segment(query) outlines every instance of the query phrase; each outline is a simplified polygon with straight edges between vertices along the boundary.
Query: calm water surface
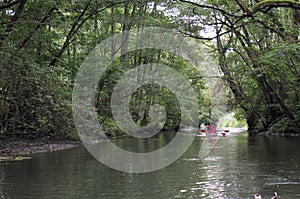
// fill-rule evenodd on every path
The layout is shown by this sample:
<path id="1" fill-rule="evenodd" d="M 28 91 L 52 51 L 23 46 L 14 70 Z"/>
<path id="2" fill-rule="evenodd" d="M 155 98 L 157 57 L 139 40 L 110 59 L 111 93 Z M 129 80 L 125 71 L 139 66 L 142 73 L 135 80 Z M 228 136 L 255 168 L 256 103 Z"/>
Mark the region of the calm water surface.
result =
<path id="1" fill-rule="evenodd" d="M 249 137 L 244 133 L 220 139 L 213 150 L 205 159 L 199 159 L 198 154 L 201 143 L 201 138 L 197 137 L 187 152 L 179 159 L 169 166 L 159 171 L 142 174 L 129 174 L 114 170 L 100 163 L 89 154 L 84 147 L 79 147 L 69 150 L 37 154 L 30 160 L 10 162 L 0 162 L 0 198 L 53 198 L 57 199 L 73 198 L 134 199 L 146 199 L 189 198 L 236 198 L 240 197 L 247 198 L 253 198 L 254 193 L 259 193 L 265 198 L 270 198 L 273 192 L 277 191 L 283 199 L 300 199 L 300 138 L 290 138 L 274 137 L 270 138 L 262 136 Z M 151 151 L 166 145 L 175 134 L 168 133 L 159 135 L 151 139 L 135 139 L 127 137 L 114 141 L 117 145 L 128 150 L 139 151 Z"/>

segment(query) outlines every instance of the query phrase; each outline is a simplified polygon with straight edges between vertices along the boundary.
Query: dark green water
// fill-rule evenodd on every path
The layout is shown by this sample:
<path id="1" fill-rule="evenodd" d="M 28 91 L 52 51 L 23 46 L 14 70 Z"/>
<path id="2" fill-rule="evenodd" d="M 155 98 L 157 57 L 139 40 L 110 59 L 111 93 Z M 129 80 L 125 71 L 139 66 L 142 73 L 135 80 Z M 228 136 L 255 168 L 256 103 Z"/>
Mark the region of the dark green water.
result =
<path id="1" fill-rule="evenodd" d="M 265 198 L 271 198 L 273 191 L 277 191 L 283 199 L 300 199 L 300 138 L 287 138 L 277 137 L 269 138 L 262 136 L 248 137 L 246 133 L 223 138 L 218 142 L 215 148 L 203 161 L 198 158 L 198 153 L 201 143 L 201 138 L 197 137 L 187 152 L 179 159 L 169 166 L 156 172 L 141 174 L 129 174 L 111 169 L 95 160 L 82 146 L 69 150 L 37 154 L 30 160 L 10 162 L 0 162 L 0 198 L 53 198 L 58 199 L 73 198 L 134 199 L 140 198 L 145 199 L 192 198 L 236 198 L 240 197 L 247 198 L 254 198 L 254 193 L 260 193 Z M 141 140 L 129 138 L 122 138 L 115 141 L 118 145 L 128 149 L 137 149 L 141 151 L 151 151 L 156 147 L 162 147 L 172 139 L 172 134 L 160 134 L 155 139 Z"/>

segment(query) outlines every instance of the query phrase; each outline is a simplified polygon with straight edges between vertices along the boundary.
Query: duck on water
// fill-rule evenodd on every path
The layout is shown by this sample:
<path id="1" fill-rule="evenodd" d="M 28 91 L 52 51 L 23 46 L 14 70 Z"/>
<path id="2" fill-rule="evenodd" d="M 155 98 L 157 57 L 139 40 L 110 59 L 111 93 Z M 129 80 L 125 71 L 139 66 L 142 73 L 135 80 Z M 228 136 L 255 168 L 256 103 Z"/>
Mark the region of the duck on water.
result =
<path id="1" fill-rule="evenodd" d="M 274 196 L 270 199 L 279 199 L 279 197 L 277 193 L 278 192 L 274 192 Z M 255 197 L 255 199 L 262 199 L 261 195 L 260 194 L 256 194 Z"/>
<path id="2" fill-rule="evenodd" d="M 280 198 L 277 193 L 278 192 L 274 192 L 274 196 L 270 199 L 280 199 Z M 254 199 L 262 199 L 261 195 L 259 194 L 255 194 L 254 198 L 255 197 Z M 224 198 L 227 199 L 250 199 L 248 198 Z"/>

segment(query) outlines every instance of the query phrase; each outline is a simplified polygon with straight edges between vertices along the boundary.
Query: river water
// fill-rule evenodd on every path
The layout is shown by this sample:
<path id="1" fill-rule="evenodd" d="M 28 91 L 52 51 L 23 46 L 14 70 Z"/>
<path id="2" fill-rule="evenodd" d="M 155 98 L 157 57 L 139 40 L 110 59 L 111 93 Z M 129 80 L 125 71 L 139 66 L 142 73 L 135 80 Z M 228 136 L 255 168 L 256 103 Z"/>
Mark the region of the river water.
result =
<path id="1" fill-rule="evenodd" d="M 83 146 L 78 147 L 68 150 L 36 154 L 29 160 L 6 162 L 0 162 L 0 198 L 18 198 L 22 199 L 29 198 L 53 198 L 58 199 L 73 198 L 134 199 L 149 199 L 190 198 L 194 199 L 205 198 L 254 198 L 254 194 L 259 193 L 263 198 L 271 198 L 274 191 L 278 192 L 282 199 L 300 199 L 300 138 L 269 137 L 261 136 L 249 137 L 247 133 L 241 133 L 220 139 L 214 148 L 207 157 L 200 159 L 198 153 L 202 141 L 200 137 L 196 137 L 192 145 L 182 157 L 167 167 L 154 172 L 141 174 L 124 173 L 110 168 L 100 163 L 91 156 Z M 147 151 L 156 147 L 161 147 L 168 143 L 174 135 L 173 133 L 165 133 L 143 141 L 127 137 L 120 138 L 114 141 L 118 146 L 129 149 L 137 148 L 142 151 Z"/>

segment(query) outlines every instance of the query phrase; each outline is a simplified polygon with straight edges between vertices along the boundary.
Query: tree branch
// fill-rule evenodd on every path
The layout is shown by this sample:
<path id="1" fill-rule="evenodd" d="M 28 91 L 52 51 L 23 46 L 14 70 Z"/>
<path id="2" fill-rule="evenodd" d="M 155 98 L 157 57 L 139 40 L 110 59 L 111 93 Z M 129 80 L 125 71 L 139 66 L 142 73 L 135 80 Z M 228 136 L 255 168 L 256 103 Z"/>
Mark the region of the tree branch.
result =
<path id="1" fill-rule="evenodd" d="M 259 11 L 261 11 L 266 8 L 279 7 L 286 7 L 296 9 L 300 9 L 300 2 L 289 0 L 264 0 L 262 1 L 257 3 L 250 9 L 252 14 L 254 14 Z"/>
<path id="2" fill-rule="evenodd" d="M 22 42 L 19 47 L 22 48 L 23 48 L 34 34 L 36 32 L 37 32 L 38 29 L 41 28 L 42 24 L 44 24 L 44 23 L 51 15 L 56 8 L 56 4 L 55 6 L 51 8 L 44 18 L 40 21 L 34 30 L 30 32 L 27 36 Z"/>
<path id="3" fill-rule="evenodd" d="M 54 66 L 59 58 L 61 58 L 61 57 L 66 49 L 70 43 L 70 40 L 72 37 L 76 32 L 76 28 L 78 24 L 83 17 L 86 12 L 90 6 L 91 0 L 89 0 L 86 5 L 85 7 L 76 20 L 73 24 L 68 34 L 67 35 L 64 43 L 60 50 L 58 52 L 50 62 L 49 66 Z"/>
<path id="4" fill-rule="evenodd" d="M 243 1 L 244 0 L 236 0 L 237 4 L 241 7 L 245 15 L 250 15 L 251 12 L 248 8 Z"/>
<path id="5" fill-rule="evenodd" d="M 19 3 L 19 5 L 16 11 L 15 12 L 15 13 L 6 27 L 5 32 L 4 30 L 4 34 L 3 32 L 1 36 L 0 34 L 0 46 L 1 44 L 4 40 L 6 36 L 7 34 L 8 36 L 8 33 L 12 31 L 15 24 L 18 20 L 21 14 L 24 9 L 25 5 L 27 1 L 28 0 L 21 0 L 17 3 Z"/>
<path id="6" fill-rule="evenodd" d="M 19 0 L 17 0 L 9 3 L 5 3 L 2 5 L 0 5 L 0 11 L 1 11 L 8 8 L 12 7 L 14 5 L 19 3 Z"/>
<path id="7" fill-rule="evenodd" d="M 222 9 L 213 6 L 200 4 L 186 0 L 178 0 L 181 2 L 190 4 L 198 7 L 210 9 L 215 10 L 221 13 L 225 16 L 238 17 L 238 18 L 245 17 L 249 17 L 253 16 L 256 12 L 260 11 L 261 12 L 265 12 L 264 9 L 270 9 L 274 7 L 286 7 L 296 9 L 300 9 L 300 2 L 295 1 L 291 0 L 264 0 L 257 3 L 251 8 L 248 8 L 244 2 L 242 1 L 244 0 L 236 0 L 237 3 L 241 8 L 244 12 L 244 15 L 241 16 L 230 13 Z"/>
<path id="8" fill-rule="evenodd" d="M 190 4 L 198 7 L 210 9 L 218 11 L 223 14 L 226 15 L 234 17 L 241 17 L 234 14 L 229 13 L 226 11 L 217 7 L 212 6 L 208 5 L 199 4 L 197 3 L 185 0 L 178 0 L 181 2 Z"/>
<path id="9" fill-rule="evenodd" d="M 62 56 L 65 51 L 70 44 L 72 40 L 71 40 L 74 35 L 76 35 L 77 31 L 81 28 L 84 23 L 93 16 L 113 6 L 123 3 L 123 1 L 113 3 L 101 9 L 91 13 L 86 17 L 84 19 L 84 16 L 90 5 L 91 1 L 92 0 L 88 0 L 90 1 L 86 4 L 86 6 L 73 24 L 68 34 L 62 47 L 61 48 L 51 61 L 50 60 L 49 66 L 53 67 L 61 56 Z"/>

